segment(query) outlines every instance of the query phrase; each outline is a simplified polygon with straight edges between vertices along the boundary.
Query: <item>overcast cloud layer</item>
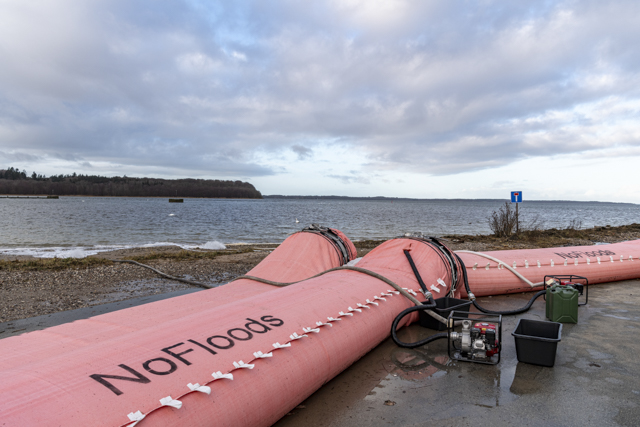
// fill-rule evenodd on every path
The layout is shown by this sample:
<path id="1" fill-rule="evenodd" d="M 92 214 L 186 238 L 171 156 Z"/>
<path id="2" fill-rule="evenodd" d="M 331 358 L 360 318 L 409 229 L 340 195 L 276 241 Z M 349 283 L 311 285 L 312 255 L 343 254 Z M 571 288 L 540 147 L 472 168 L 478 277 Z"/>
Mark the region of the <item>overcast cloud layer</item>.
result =
<path id="1" fill-rule="evenodd" d="M 0 11 L 0 167 L 14 166 L 47 174 L 75 172 L 108 175 L 221 178 L 250 180 L 264 194 L 327 194 L 420 197 L 505 197 L 509 190 L 522 190 L 536 199 L 552 198 L 640 202 L 639 175 L 634 173 L 640 157 L 640 56 L 638 52 L 640 3 L 627 1 L 434 2 L 428 1 L 250 1 L 228 2 L 167 1 L 3 0 Z"/>

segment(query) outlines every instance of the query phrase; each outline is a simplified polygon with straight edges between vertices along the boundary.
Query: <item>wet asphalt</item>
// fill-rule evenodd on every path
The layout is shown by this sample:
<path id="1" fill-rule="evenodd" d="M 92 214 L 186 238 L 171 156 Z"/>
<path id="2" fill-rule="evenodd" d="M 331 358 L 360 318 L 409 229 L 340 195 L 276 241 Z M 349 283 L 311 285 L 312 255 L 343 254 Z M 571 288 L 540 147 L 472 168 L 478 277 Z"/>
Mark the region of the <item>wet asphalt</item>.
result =
<path id="1" fill-rule="evenodd" d="M 564 324 L 553 367 L 544 367 L 518 362 L 513 333 L 519 318 L 545 320 L 545 304 L 542 298 L 537 300 L 530 311 L 520 315 L 503 317 L 503 348 L 499 365 L 487 365 L 452 360 L 448 355 L 446 339 L 413 350 L 398 348 L 391 340 L 387 340 L 323 387 L 277 423 L 277 427 L 310 426 L 542 426 L 640 426 L 640 280 L 631 280 L 589 287 L 589 304 L 579 308 L 578 324 Z M 514 295 L 478 299 L 489 309 L 508 310 L 523 306 L 531 295 Z M 435 332 L 413 325 L 401 331 L 400 339 L 407 342 L 416 341 Z"/>

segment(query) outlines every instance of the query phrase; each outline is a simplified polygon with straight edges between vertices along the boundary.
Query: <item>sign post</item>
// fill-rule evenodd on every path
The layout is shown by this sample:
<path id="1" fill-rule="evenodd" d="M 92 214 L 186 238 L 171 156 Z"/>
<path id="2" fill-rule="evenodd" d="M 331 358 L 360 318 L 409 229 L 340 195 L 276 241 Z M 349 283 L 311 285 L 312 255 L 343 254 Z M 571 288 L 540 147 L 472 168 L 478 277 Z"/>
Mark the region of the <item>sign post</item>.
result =
<path id="1" fill-rule="evenodd" d="M 512 191 L 511 194 L 511 201 L 512 203 L 516 203 L 516 234 L 520 233 L 519 232 L 519 221 L 518 204 L 522 202 L 522 191 Z"/>

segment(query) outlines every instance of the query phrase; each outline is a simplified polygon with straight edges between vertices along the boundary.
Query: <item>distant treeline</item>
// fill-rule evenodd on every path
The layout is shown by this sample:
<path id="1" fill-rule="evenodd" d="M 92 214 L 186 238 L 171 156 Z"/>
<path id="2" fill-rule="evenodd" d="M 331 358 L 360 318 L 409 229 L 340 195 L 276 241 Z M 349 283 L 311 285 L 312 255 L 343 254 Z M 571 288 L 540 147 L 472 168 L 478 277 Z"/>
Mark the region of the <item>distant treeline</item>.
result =
<path id="1" fill-rule="evenodd" d="M 44 176 L 34 172 L 29 176 L 26 172 L 11 167 L 5 170 L 0 170 L 0 194 L 19 195 L 72 195 L 95 196 L 136 197 L 191 197 L 214 198 L 262 198 L 261 193 L 250 183 L 239 181 L 230 181 L 195 179 L 182 179 L 172 180 L 153 178 L 109 177 L 77 174 Z"/>

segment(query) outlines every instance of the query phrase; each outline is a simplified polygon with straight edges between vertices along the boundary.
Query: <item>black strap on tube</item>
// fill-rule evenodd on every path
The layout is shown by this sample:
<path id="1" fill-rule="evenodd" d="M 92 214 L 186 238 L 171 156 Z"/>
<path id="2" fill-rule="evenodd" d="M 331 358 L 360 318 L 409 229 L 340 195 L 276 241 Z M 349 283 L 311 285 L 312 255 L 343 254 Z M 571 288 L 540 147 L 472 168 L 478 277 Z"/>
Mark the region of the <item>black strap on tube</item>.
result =
<path id="1" fill-rule="evenodd" d="M 415 276 L 425 296 L 427 292 L 428 292 L 426 286 L 423 281 L 419 273 L 410 253 L 410 251 L 405 249 L 404 253 L 409 262 Z"/>

